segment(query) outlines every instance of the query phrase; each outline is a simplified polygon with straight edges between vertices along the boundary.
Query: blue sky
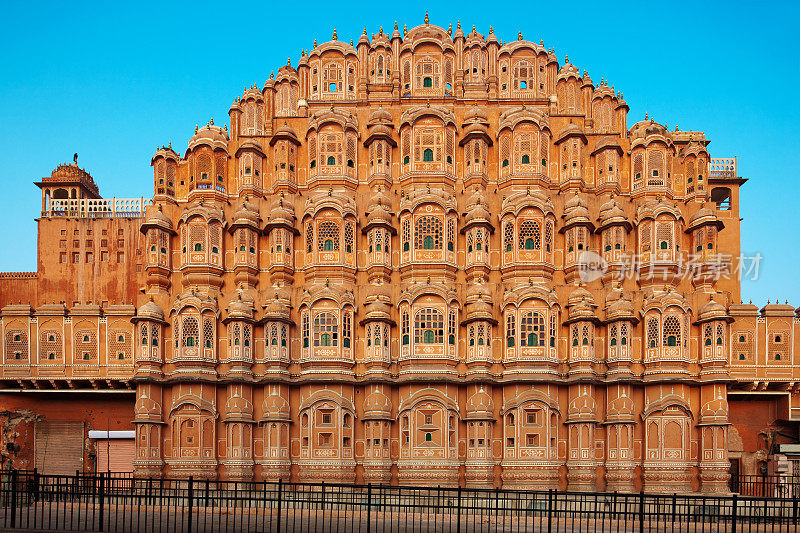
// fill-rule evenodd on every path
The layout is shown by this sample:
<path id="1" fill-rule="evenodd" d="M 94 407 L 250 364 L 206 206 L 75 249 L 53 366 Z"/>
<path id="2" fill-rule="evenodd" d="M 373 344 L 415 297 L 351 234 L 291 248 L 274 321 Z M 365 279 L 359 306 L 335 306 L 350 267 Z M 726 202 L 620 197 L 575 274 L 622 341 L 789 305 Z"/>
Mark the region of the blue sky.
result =
<path id="1" fill-rule="evenodd" d="M 150 159 L 157 145 L 171 141 L 181 153 L 196 125 L 213 118 L 217 124 L 227 123 L 229 103 L 248 85 L 260 84 L 290 56 L 295 65 L 301 48 L 311 48 L 314 39 L 327 41 L 336 26 L 340 40 L 357 40 L 365 25 L 372 35 L 381 26 L 390 31 L 395 20 L 412 27 L 422 22 L 426 9 L 432 22 L 444 27 L 459 20 L 466 31 L 475 26 L 485 34 L 491 24 L 500 39 L 512 40 L 521 30 L 525 38 L 555 48 L 560 61 L 565 55 L 597 83 L 603 77 L 623 92 L 630 107 L 629 126 L 648 115 L 672 128 L 703 130 L 712 141 L 709 147 L 712 157 L 738 156 L 740 175 L 749 179 L 742 192 L 742 252 L 763 254 L 758 281 L 743 281 L 743 298 L 760 305 L 778 298 L 800 306 L 798 215 L 796 207 L 800 110 L 795 92 L 800 84 L 800 57 L 797 39 L 798 3 L 755 4 L 699 1 L 684 5 L 667 2 L 509 2 L 503 3 L 462 1 L 453 4 L 407 1 L 402 3 L 262 2 L 240 4 L 210 3 L 82 3 L 4 2 L 0 31 L 0 107 L 7 158 L 2 170 L 6 190 L 0 197 L 0 223 L 6 229 L 0 261 L 0 271 L 36 270 L 35 221 L 41 202 L 39 190 L 32 184 L 78 151 L 80 164 L 91 171 L 105 197 L 135 197 L 152 195 Z"/>

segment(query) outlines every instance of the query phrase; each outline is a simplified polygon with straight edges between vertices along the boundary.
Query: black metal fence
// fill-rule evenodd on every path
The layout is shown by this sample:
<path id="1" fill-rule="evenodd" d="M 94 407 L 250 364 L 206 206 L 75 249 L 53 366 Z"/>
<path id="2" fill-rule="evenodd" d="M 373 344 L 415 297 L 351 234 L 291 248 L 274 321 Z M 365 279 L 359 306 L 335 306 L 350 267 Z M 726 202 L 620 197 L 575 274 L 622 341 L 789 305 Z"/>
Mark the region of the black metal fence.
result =
<path id="1" fill-rule="evenodd" d="M 721 532 L 765 532 L 798 531 L 798 498 L 743 496 L 663 495 L 639 493 L 585 493 L 554 491 L 519 491 L 424 487 L 401 487 L 315 483 L 230 482 L 187 479 L 135 479 L 130 476 L 46 476 L 35 473 L 13 471 L 0 473 L 0 529 L 103 531 L 176 531 L 188 533 L 210 531 L 371 532 L 539 532 L 604 531 L 615 532 L 672 531 Z"/>

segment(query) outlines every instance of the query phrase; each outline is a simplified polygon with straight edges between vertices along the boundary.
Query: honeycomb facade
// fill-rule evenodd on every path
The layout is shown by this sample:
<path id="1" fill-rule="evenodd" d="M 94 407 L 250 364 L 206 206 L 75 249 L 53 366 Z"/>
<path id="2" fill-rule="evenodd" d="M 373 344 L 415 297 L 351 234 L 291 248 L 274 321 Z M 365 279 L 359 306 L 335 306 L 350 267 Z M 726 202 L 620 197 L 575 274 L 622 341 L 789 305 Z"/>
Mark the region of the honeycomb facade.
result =
<path id="1" fill-rule="evenodd" d="M 68 404 L 51 405 L 31 390 L 96 402 L 87 427 L 103 424 L 103 394 L 119 393 L 130 399 L 130 418 L 115 412 L 119 427 L 135 431 L 134 471 L 141 476 L 196 476 L 213 478 L 455 485 L 482 487 L 726 492 L 732 459 L 746 471 L 770 456 L 756 436 L 769 425 L 797 434 L 796 310 L 788 305 L 742 305 L 736 264 L 740 254 L 739 188 L 735 159 L 711 159 L 704 132 L 673 130 L 648 118 L 629 127 L 623 94 L 523 37 L 502 44 L 495 35 L 439 28 L 426 19 L 415 29 L 361 36 L 355 45 L 332 39 L 282 67 L 261 86 L 248 88 L 229 107 L 230 127 L 209 123 L 196 129 L 183 156 L 166 146 L 155 151 L 152 199 L 103 200 L 92 178 L 75 164 L 63 165 L 37 184 L 43 191 L 38 273 L 0 274 L 3 346 L 0 398 L 57 419 Z M 82 467 L 93 468 L 88 450 Z"/>

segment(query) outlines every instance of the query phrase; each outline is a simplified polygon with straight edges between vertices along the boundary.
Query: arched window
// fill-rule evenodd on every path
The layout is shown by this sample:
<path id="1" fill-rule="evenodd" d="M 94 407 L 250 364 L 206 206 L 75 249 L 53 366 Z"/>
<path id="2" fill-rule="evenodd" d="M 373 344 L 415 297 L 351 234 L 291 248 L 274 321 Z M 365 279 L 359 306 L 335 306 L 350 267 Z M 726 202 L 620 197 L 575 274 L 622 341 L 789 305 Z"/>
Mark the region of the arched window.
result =
<path id="1" fill-rule="evenodd" d="M 530 157 L 528 154 L 524 154 L 523 156 L 522 154 L 521 163 L 524 164 L 530 164 Z"/>
<path id="2" fill-rule="evenodd" d="M 339 251 L 339 225 L 332 221 L 321 221 L 318 227 L 318 249 L 321 251 Z"/>
<path id="3" fill-rule="evenodd" d="M 529 250 L 537 250 L 541 249 L 541 233 L 539 223 L 532 220 L 525 220 L 520 224 L 519 235 L 519 245 L 520 249 Z"/>
<path id="4" fill-rule="evenodd" d="M 403 311 L 401 322 L 402 333 L 402 345 L 408 345 L 410 340 L 409 337 L 409 315 L 407 311 Z"/>
<path id="5" fill-rule="evenodd" d="M 433 81 L 431 77 L 425 77 L 423 80 L 423 87 L 426 88 L 431 88 L 433 85 Z"/>
<path id="6" fill-rule="evenodd" d="M 187 317 L 183 319 L 182 330 L 182 340 L 183 347 L 195 347 L 199 345 L 199 327 L 197 319 L 193 317 Z"/>
<path id="7" fill-rule="evenodd" d="M 507 343 L 507 347 L 514 347 L 515 345 L 516 328 L 515 319 L 513 313 L 509 313 L 506 320 L 506 329 Z"/>
<path id="8" fill-rule="evenodd" d="M 432 162 L 433 160 L 433 150 L 429 148 L 426 148 L 423 152 L 423 162 Z"/>
<path id="9" fill-rule="evenodd" d="M 664 340 L 663 345 L 671 347 L 680 346 L 681 338 L 681 322 L 677 316 L 668 316 L 664 321 L 664 333 L 663 331 Z"/>
<path id="10" fill-rule="evenodd" d="M 440 217 L 429 215 L 425 215 L 417 219 L 415 226 L 415 249 L 442 249 L 443 231 L 443 224 Z"/>
<path id="11" fill-rule="evenodd" d="M 421 308 L 415 315 L 414 331 L 415 343 L 436 344 L 442 344 L 444 337 L 444 319 L 443 315 L 438 309 L 432 308 Z"/>
<path id="12" fill-rule="evenodd" d="M 528 311 L 522 315 L 520 323 L 521 339 L 520 345 L 529 347 L 534 346 L 545 346 L 545 338 L 544 321 L 540 313 Z"/>
<path id="13" fill-rule="evenodd" d="M 658 319 L 652 316 L 648 321 L 647 331 L 648 339 L 648 344 L 649 348 L 656 348 L 657 344 L 658 334 Z"/>
<path id="14" fill-rule="evenodd" d="M 330 347 L 334 347 L 338 346 L 338 327 L 336 315 L 331 312 L 322 312 L 314 316 L 313 331 L 314 346 Z"/>

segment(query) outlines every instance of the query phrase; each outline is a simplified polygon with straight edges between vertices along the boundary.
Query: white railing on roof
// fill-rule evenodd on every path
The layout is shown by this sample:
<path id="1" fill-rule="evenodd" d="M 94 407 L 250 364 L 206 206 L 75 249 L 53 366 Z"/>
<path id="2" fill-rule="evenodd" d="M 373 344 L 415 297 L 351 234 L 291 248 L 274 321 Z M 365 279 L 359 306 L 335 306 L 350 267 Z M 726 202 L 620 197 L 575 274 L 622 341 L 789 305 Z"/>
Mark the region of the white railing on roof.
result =
<path id="1" fill-rule="evenodd" d="M 43 211 L 42 216 L 53 217 L 98 218 L 109 218 L 118 217 L 135 218 L 144 216 L 147 206 L 152 205 L 152 199 L 142 198 L 124 199 L 113 198 L 109 199 L 50 199 L 45 211 Z"/>
<path id="2" fill-rule="evenodd" d="M 709 164 L 709 177 L 716 178 L 734 178 L 738 177 L 737 170 L 737 157 L 731 158 L 711 158 Z"/>

